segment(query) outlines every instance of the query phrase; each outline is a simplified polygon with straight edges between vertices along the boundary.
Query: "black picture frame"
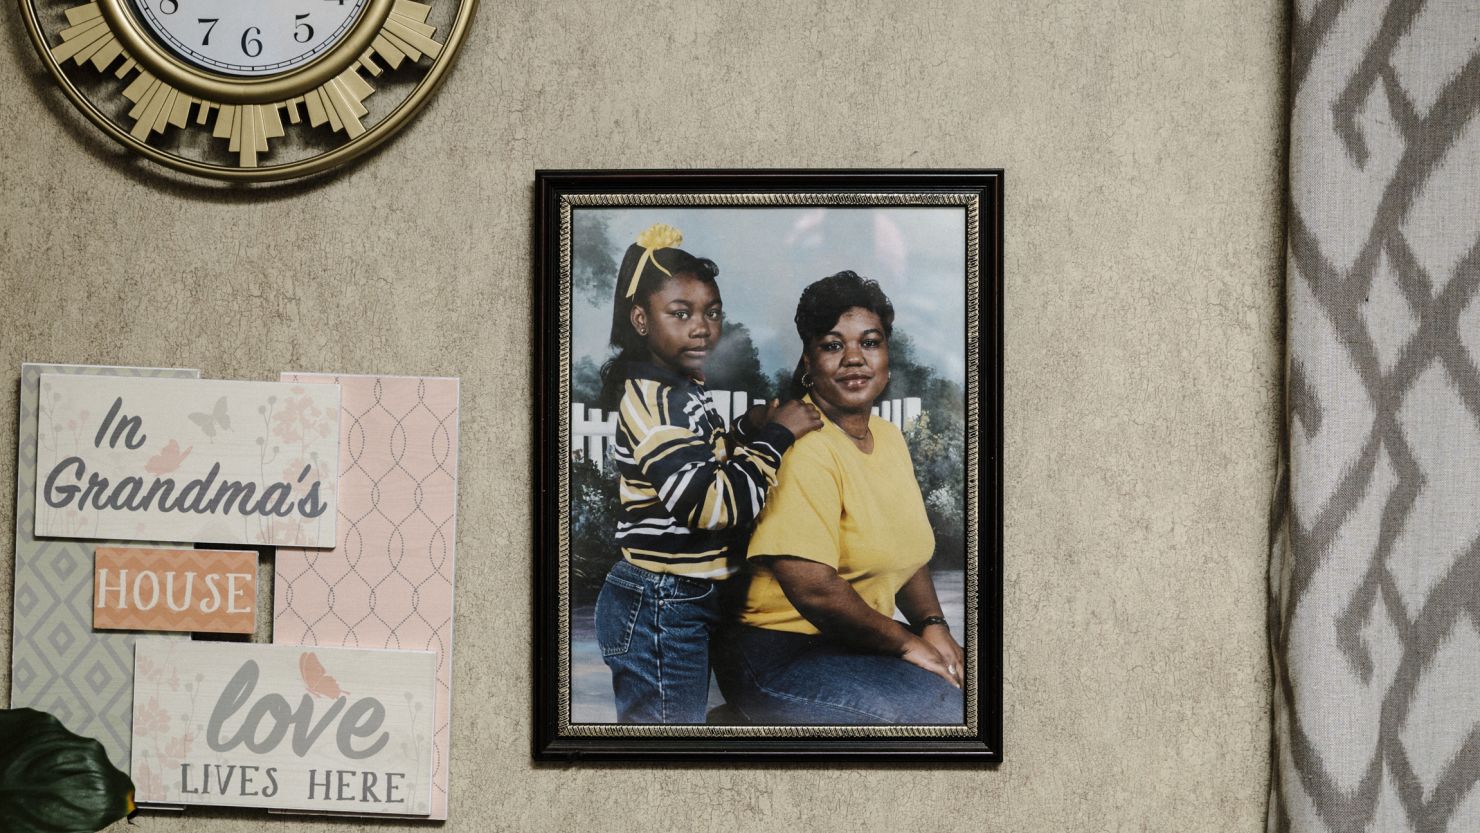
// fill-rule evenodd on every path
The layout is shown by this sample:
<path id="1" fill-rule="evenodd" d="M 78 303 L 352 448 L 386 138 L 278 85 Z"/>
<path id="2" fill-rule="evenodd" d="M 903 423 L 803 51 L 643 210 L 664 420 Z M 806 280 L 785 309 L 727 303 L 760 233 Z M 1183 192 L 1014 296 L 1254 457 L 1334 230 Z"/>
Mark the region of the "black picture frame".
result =
<path id="1" fill-rule="evenodd" d="M 677 761 L 917 762 L 994 764 L 1002 761 L 1002 542 L 1003 170 L 541 170 L 536 173 L 536 286 L 538 334 L 534 384 L 536 393 L 534 605 L 535 619 L 533 756 L 536 760 Z M 967 653 L 966 720 L 955 734 L 911 734 L 911 727 L 704 726 L 672 727 L 571 722 L 569 482 L 571 475 L 569 390 L 571 366 L 571 213 L 585 207 L 772 207 L 959 205 L 966 213 L 965 232 L 967 350 L 965 490 L 966 560 L 964 604 L 970 632 L 962 636 Z"/>

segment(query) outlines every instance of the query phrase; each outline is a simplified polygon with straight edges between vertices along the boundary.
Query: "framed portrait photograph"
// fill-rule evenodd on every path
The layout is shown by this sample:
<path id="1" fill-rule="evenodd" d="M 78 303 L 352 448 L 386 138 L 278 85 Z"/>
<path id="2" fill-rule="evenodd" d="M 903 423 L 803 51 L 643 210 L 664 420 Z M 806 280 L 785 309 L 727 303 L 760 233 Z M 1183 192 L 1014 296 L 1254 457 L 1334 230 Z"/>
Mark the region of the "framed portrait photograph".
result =
<path id="1" fill-rule="evenodd" d="M 537 456 L 535 757 L 539 759 L 828 760 L 1002 761 L 1002 171 L 989 170 L 887 171 L 544 171 L 537 173 Z"/>

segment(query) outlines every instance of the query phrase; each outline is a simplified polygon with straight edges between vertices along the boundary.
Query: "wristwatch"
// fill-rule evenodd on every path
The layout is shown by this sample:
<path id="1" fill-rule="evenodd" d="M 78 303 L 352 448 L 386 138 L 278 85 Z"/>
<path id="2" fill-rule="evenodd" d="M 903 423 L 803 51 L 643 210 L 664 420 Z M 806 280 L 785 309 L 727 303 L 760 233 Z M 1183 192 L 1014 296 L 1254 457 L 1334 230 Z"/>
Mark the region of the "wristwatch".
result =
<path id="1" fill-rule="evenodd" d="M 917 634 L 922 633 L 925 628 L 932 625 L 940 625 L 949 629 L 949 623 L 945 617 L 938 615 L 934 615 L 925 617 L 915 624 L 915 630 Z"/>

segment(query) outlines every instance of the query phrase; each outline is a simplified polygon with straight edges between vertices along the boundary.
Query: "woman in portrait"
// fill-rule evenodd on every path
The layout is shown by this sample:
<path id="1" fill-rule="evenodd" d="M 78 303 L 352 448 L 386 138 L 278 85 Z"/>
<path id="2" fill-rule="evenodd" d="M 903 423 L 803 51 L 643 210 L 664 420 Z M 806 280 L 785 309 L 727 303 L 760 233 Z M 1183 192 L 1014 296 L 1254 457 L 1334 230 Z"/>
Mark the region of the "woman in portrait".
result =
<path id="1" fill-rule="evenodd" d="M 811 284 L 803 292 L 794 318 L 804 349 L 793 382 L 823 414 L 823 428 L 800 438 L 783 460 L 769 504 L 762 513 L 746 554 L 754 572 L 738 622 L 715 648 L 716 674 L 726 700 L 750 722 L 785 724 L 961 724 L 964 720 L 961 690 L 964 654 L 944 619 L 928 566 L 934 550 L 934 538 L 903 434 L 897 426 L 870 413 L 889 380 L 889 346 L 894 308 L 876 282 L 844 271 Z M 910 625 L 891 618 L 897 606 Z"/>

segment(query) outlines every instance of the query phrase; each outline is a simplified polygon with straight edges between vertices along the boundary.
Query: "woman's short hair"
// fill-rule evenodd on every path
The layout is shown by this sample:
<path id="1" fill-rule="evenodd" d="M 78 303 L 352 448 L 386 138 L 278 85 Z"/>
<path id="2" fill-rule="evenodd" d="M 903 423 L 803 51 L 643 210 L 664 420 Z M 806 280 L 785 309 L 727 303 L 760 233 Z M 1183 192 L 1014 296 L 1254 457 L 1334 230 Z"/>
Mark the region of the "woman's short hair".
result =
<path id="1" fill-rule="evenodd" d="M 798 303 L 794 321 L 805 350 L 814 339 L 831 331 L 845 312 L 856 307 L 873 312 L 881 322 L 886 338 L 891 335 L 894 312 L 892 304 L 876 281 L 862 277 L 851 271 L 843 271 L 814 282 L 804 289 Z"/>
<path id="2" fill-rule="evenodd" d="M 794 321 L 802 343 L 803 355 L 814 339 L 831 332 L 844 313 L 853 308 L 865 309 L 875 314 L 880 320 L 886 339 L 891 336 L 895 309 L 876 281 L 862 277 L 851 271 L 843 271 L 816 281 L 804 289 L 798 303 Z M 809 391 L 803 383 L 805 367 L 804 360 L 799 359 L 789 385 L 783 393 L 785 398 L 799 399 Z"/>

